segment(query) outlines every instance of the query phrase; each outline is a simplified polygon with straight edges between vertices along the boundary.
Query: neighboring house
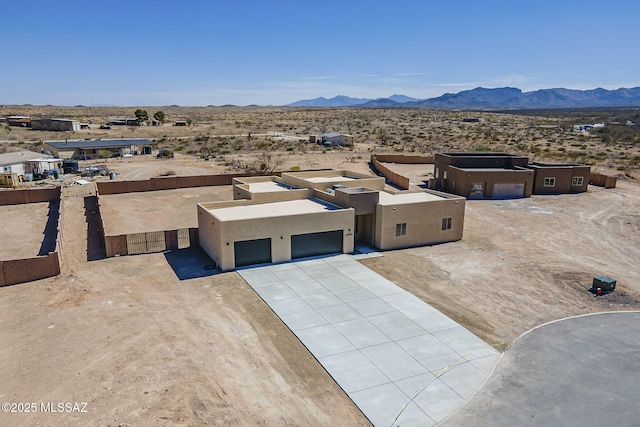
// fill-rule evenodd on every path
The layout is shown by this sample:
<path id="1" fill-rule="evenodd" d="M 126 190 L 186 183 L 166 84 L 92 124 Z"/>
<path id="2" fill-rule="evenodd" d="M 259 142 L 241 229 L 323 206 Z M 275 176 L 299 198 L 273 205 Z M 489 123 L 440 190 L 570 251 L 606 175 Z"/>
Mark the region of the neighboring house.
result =
<path id="1" fill-rule="evenodd" d="M 330 146 L 352 146 L 354 138 L 352 135 L 342 134 L 334 132 L 326 133 L 320 135 L 318 139 L 318 143 Z"/>
<path id="2" fill-rule="evenodd" d="M 21 180 L 31 180 L 34 174 L 40 174 L 56 170 L 60 171 L 60 165 L 63 159 L 48 157 L 41 153 L 37 153 L 28 151 L 0 154 L 0 172 L 14 174 Z"/>
<path id="3" fill-rule="evenodd" d="M 530 163 L 527 157 L 501 153 L 475 152 L 464 152 L 460 153 L 439 153 L 435 155 L 434 174 L 436 178 L 436 187 L 444 191 L 469 198 L 513 198 L 528 197 L 532 194 L 550 194 L 583 192 L 587 190 L 588 180 L 590 167 L 573 163 L 559 164 Z"/>
<path id="4" fill-rule="evenodd" d="M 152 142 L 146 139 L 107 139 L 103 140 L 75 140 L 47 141 L 43 143 L 43 150 L 50 151 L 54 155 L 63 159 L 75 159 L 79 160 L 94 159 L 100 158 L 99 151 L 104 150 L 111 152 L 112 157 L 120 157 L 130 154 L 151 154 L 152 148 Z"/>
<path id="5" fill-rule="evenodd" d="M 21 152 L 16 152 L 0 154 L 0 172 L 5 173 L 10 173 L 15 174 L 20 177 L 27 173 L 27 163 L 29 160 L 41 158 L 43 154 L 29 151 L 19 151 Z"/>
<path id="6" fill-rule="evenodd" d="M 251 177 L 234 179 L 234 201 L 198 204 L 199 241 L 201 246 L 224 271 L 251 264 L 281 262 L 298 258 L 335 253 L 348 253 L 353 251 L 357 243 L 364 243 L 382 249 L 392 249 L 454 241 L 462 238 L 465 202 L 464 198 L 429 190 L 392 193 L 384 191 L 384 178 L 347 171 L 331 171 L 284 173 L 279 177 Z"/>
<path id="7" fill-rule="evenodd" d="M 35 119 L 31 120 L 31 126 L 33 130 L 54 131 L 77 131 L 81 129 L 81 123 L 76 120 L 54 118 L 52 119 Z"/>
<path id="8" fill-rule="evenodd" d="M 587 191 L 590 175 L 591 166 L 582 165 L 573 163 L 555 164 L 549 164 L 532 162 L 527 166 L 535 172 L 533 191 L 534 194 L 548 194 L 577 193 Z"/>
<path id="9" fill-rule="evenodd" d="M 435 154 L 434 174 L 436 179 L 436 188 L 446 192 L 470 198 L 508 198 L 529 197 L 532 192 L 534 177 L 534 172 L 526 167 L 528 163 L 528 158 L 524 156 L 518 156 L 505 153 L 477 152 L 469 152 L 465 153 L 439 153 Z"/>
<path id="10" fill-rule="evenodd" d="M 31 127 L 31 118 L 28 116 L 9 116 L 6 120 L 8 125 L 10 126 L 19 127 Z"/>
<path id="11" fill-rule="evenodd" d="M 607 125 L 603 122 L 599 123 L 591 124 L 587 124 L 573 125 L 572 130 L 577 132 L 578 131 L 587 131 L 593 128 L 603 128 Z"/>
<path id="12" fill-rule="evenodd" d="M 137 118 L 109 118 L 107 124 L 111 125 L 122 126 L 140 126 L 140 123 Z"/>

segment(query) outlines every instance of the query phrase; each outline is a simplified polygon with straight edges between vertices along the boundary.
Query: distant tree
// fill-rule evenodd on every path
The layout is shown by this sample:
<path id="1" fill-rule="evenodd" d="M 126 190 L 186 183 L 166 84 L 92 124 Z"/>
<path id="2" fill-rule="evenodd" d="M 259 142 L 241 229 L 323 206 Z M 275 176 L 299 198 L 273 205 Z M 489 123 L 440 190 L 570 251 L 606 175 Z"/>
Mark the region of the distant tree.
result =
<path id="1" fill-rule="evenodd" d="M 153 116 L 155 120 L 157 120 L 164 124 L 165 120 L 165 113 L 161 111 L 156 111 Z"/>
<path id="2" fill-rule="evenodd" d="M 111 157 L 113 153 L 109 150 L 104 149 L 100 149 L 99 151 L 98 149 L 98 156 L 101 158 L 109 158 Z"/>
<path id="3" fill-rule="evenodd" d="M 134 114 L 138 121 L 139 122 L 149 121 L 149 116 L 146 110 L 138 109 L 137 109 Z"/>

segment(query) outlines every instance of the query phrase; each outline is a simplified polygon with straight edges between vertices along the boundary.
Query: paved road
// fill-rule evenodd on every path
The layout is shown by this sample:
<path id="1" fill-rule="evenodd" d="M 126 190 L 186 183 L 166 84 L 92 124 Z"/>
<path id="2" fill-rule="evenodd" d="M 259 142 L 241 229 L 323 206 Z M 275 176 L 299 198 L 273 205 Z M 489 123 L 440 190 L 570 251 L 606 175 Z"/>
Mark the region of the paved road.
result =
<path id="1" fill-rule="evenodd" d="M 640 312 L 613 312 L 569 318 L 541 326 L 520 337 L 506 352 L 486 386 L 457 414 L 445 422 L 442 426 L 494 426 L 568 426 L 640 426 Z"/>

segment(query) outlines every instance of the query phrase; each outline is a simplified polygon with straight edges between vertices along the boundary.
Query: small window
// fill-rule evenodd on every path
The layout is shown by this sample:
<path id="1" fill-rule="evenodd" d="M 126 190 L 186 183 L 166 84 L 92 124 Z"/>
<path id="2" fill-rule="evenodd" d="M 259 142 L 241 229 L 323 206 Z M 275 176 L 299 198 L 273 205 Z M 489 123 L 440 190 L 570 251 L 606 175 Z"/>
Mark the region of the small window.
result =
<path id="1" fill-rule="evenodd" d="M 401 236 L 406 235 L 407 224 L 405 223 L 399 223 L 401 224 L 396 224 L 396 236 Z"/>
<path id="2" fill-rule="evenodd" d="M 555 179 L 554 177 L 544 178 L 544 187 L 554 187 L 555 185 Z"/>
<path id="3" fill-rule="evenodd" d="M 582 186 L 583 184 L 583 177 L 573 177 L 572 180 L 572 186 Z"/>
<path id="4" fill-rule="evenodd" d="M 12 171 L 12 167 L 10 166 L 4 166 L 3 171 L 6 172 L 10 172 Z"/>
<path id="5" fill-rule="evenodd" d="M 443 218 L 442 221 L 442 231 L 451 229 L 452 223 L 452 218 Z"/>

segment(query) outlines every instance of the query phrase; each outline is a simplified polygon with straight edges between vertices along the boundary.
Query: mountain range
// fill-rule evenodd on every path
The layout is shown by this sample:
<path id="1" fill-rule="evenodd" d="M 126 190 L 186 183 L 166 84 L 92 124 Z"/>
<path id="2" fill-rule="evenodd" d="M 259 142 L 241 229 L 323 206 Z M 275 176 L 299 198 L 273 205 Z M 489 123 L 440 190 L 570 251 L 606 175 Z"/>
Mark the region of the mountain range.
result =
<path id="1" fill-rule="evenodd" d="M 418 99 L 395 94 L 387 98 L 372 99 L 360 98 L 353 98 L 342 95 L 328 99 L 323 97 L 297 101 L 286 106 L 329 107 L 390 108 L 407 108 L 468 109 L 496 110 L 501 109 L 538 109 L 561 108 L 629 107 L 640 106 L 640 87 L 611 90 L 600 88 L 589 90 L 574 90 L 562 88 L 544 89 L 524 93 L 521 89 L 508 87 L 500 88 L 478 88 L 459 92 L 454 94 L 447 93 L 439 97 L 424 99 Z"/>

